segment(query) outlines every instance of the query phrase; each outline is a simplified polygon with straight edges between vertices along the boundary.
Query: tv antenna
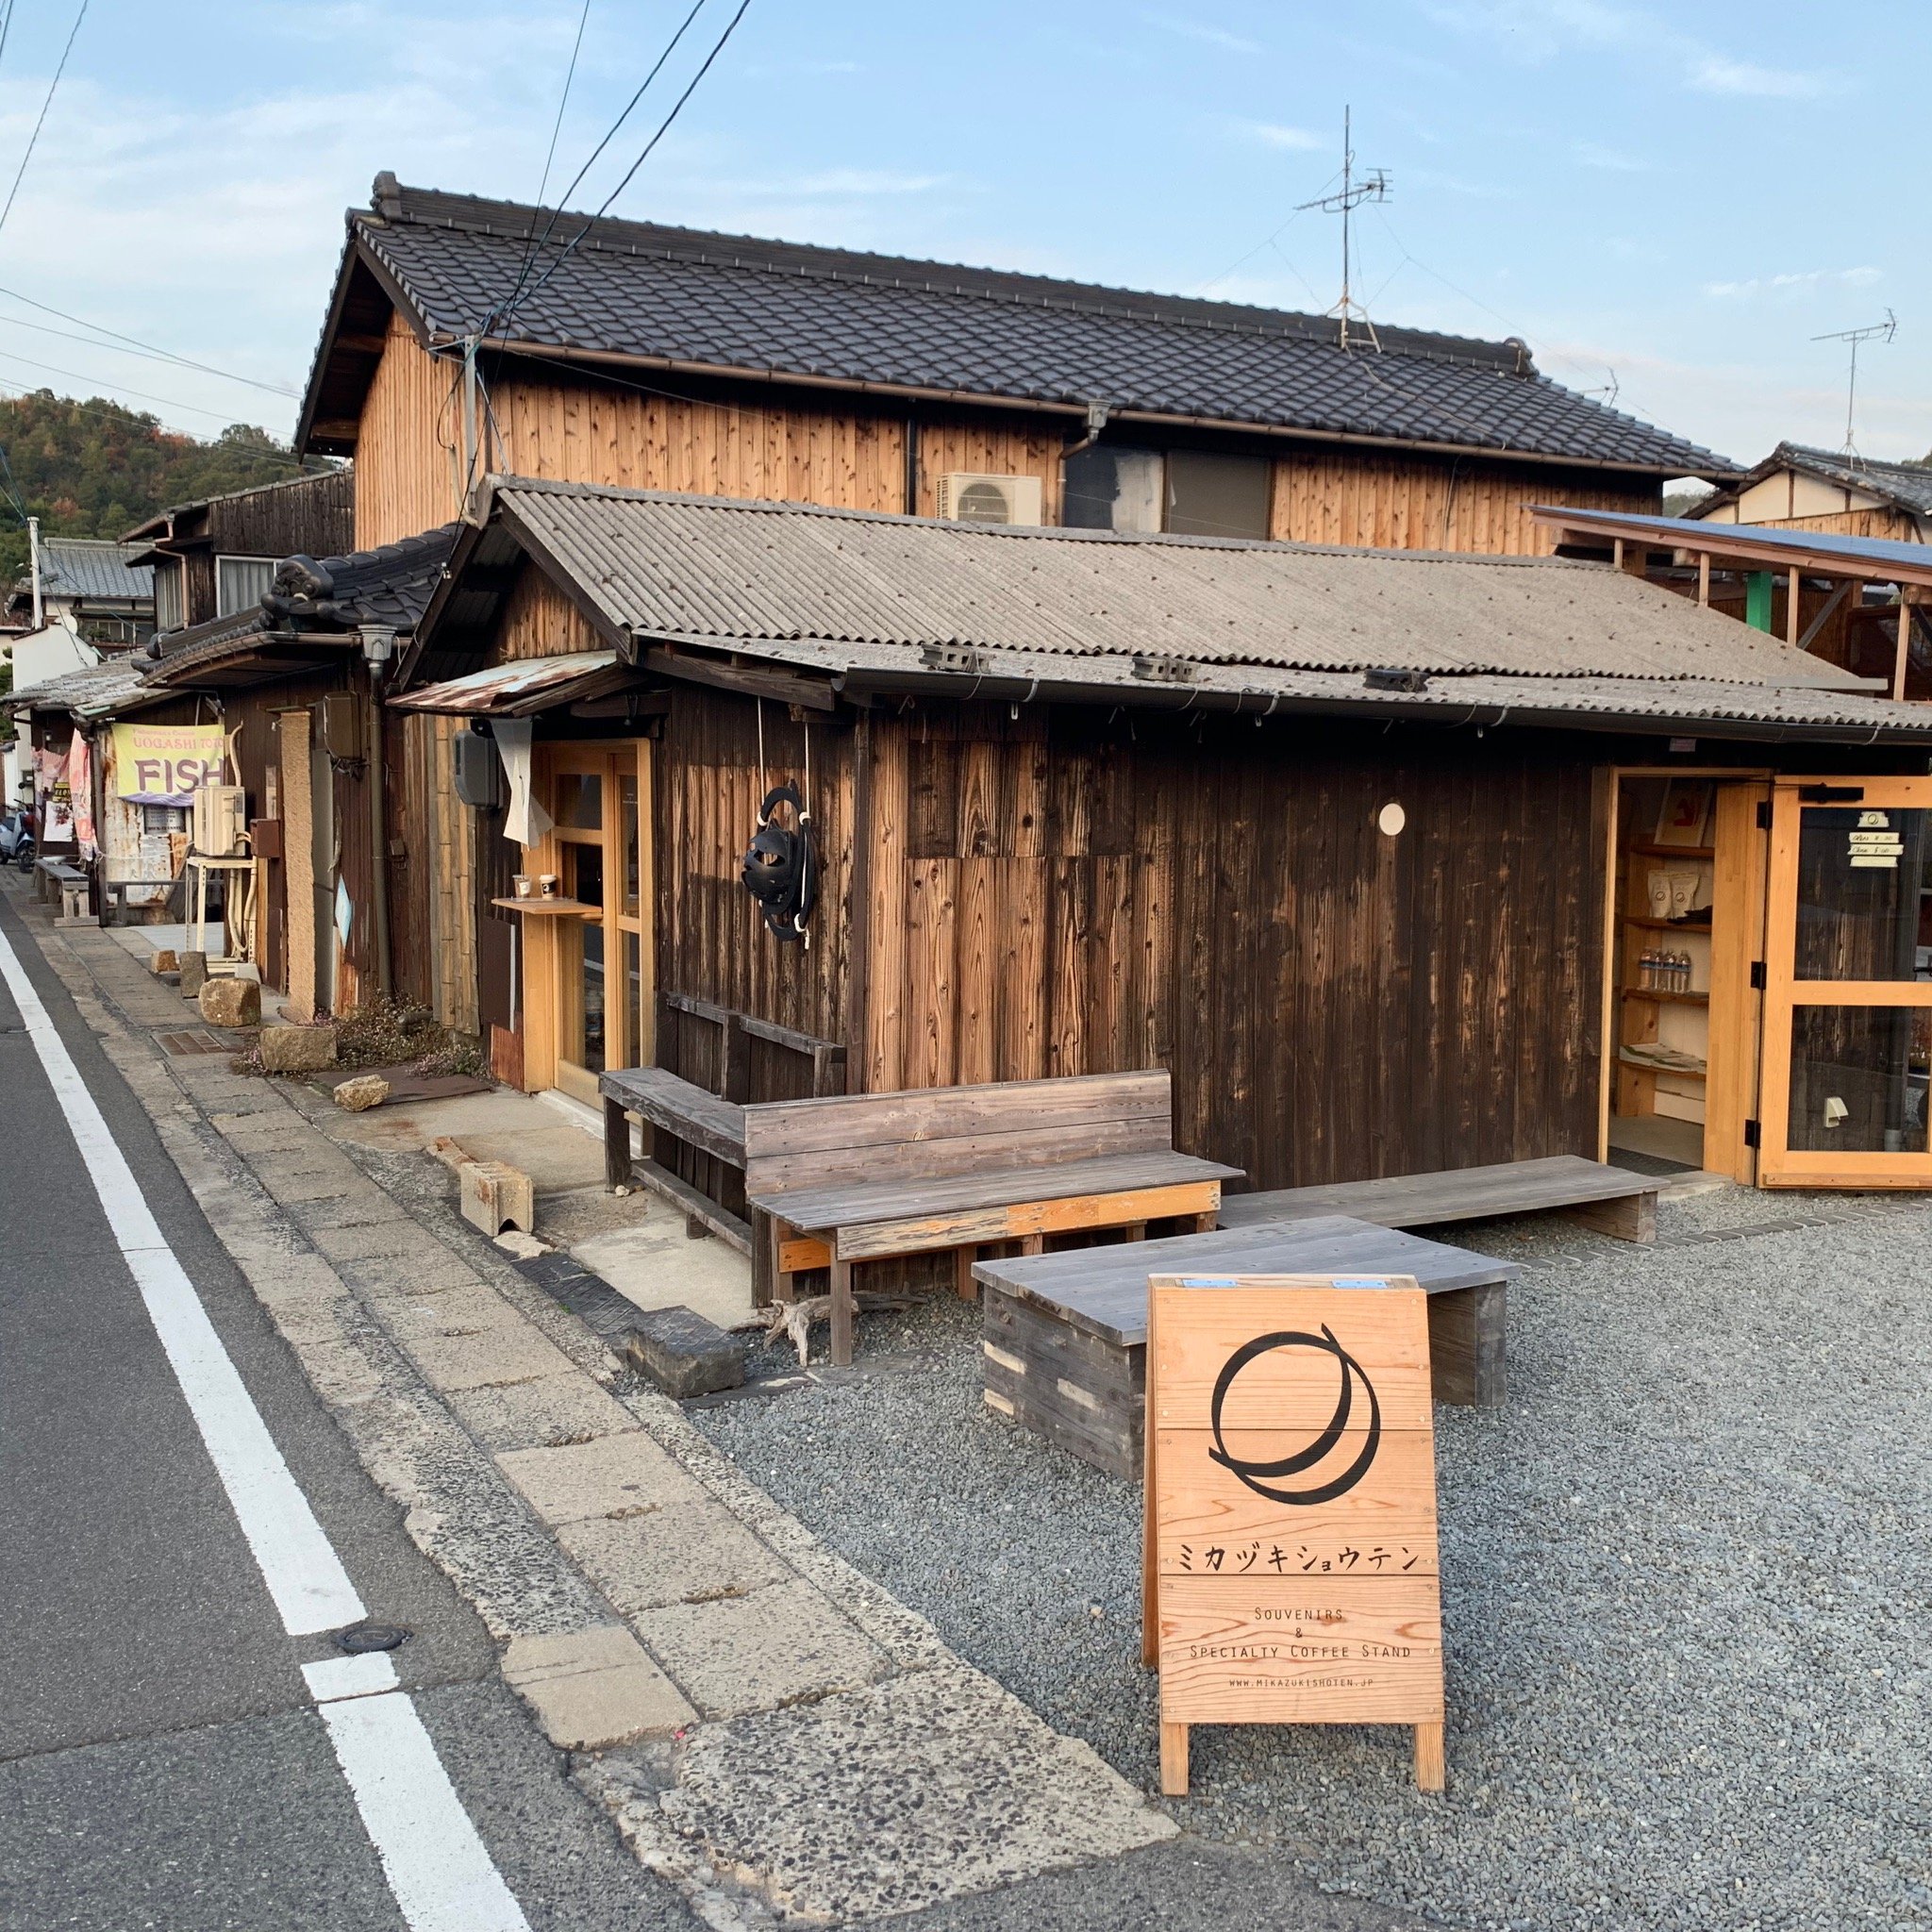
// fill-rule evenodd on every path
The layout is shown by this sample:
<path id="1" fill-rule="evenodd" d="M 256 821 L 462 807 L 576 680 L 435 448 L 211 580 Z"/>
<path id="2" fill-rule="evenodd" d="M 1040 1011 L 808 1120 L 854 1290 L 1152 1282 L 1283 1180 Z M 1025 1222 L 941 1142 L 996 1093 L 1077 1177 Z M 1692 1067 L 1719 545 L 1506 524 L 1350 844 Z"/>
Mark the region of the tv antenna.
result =
<path id="1" fill-rule="evenodd" d="M 1862 343 L 1874 341 L 1891 341 L 1898 326 L 1894 313 L 1888 308 L 1885 323 L 1814 336 L 1813 341 L 1839 341 L 1849 344 L 1849 364 L 1846 434 L 1842 452 L 1853 458 L 1857 457 L 1854 437 L 1854 423 L 1858 349 Z"/>
<path id="2" fill-rule="evenodd" d="M 1365 307 L 1353 299 L 1351 283 L 1353 211 L 1362 204 L 1387 202 L 1392 190 L 1388 173 L 1378 167 L 1357 177 L 1352 142 L 1352 110 L 1345 105 L 1342 184 L 1341 191 L 1297 206 L 1296 213 L 1311 209 L 1341 214 L 1342 238 L 1342 274 L 1341 300 L 1326 314 L 1340 318 L 1339 345 L 1345 351 L 1350 348 L 1352 322 L 1357 321 L 1378 354 L 1380 344 Z"/>

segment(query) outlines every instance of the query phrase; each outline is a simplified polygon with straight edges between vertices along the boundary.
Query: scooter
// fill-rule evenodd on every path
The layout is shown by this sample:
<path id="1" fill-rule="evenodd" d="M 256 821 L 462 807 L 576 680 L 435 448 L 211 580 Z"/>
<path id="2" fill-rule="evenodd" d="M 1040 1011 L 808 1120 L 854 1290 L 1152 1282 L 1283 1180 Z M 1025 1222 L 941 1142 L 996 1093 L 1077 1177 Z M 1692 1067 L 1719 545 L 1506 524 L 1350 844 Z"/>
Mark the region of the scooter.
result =
<path id="1" fill-rule="evenodd" d="M 0 817 L 0 863 L 11 862 L 23 873 L 31 873 L 37 850 L 34 809 L 24 804 L 17 804 Z"/>

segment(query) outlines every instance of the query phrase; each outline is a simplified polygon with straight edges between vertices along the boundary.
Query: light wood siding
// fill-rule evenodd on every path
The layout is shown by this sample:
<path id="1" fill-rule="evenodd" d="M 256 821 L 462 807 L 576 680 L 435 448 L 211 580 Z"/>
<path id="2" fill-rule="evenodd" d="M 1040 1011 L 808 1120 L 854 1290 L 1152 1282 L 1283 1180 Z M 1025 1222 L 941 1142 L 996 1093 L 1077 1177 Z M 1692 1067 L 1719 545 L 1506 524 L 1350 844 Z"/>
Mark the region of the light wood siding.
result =
<path id="1" fill-rule="evenodd" d="M 965 415 L 921 421 L 918 433 L 918 514 L 937 515 L 939 477 L 951 472 L 1035 476 L 1041 481 L 1041 517 L 1050 525 L 1059 522 L 1061 452 L 1068 440 L 1079 434 L 1074 425 L 1061 418 L 1002 419 L 994 416 Z M 893 508 L 904 508 L 903 491 Z"/>
<path id="2" fill-rule="evenodd" d="M 475 813 L 457 799 L 451 780 L 451 738 L 465 721 L 405 712 L 395 713 L 391 740 L 401 775 L 391 795 L 391 937 L 395 995 L 403 1003 L 428 1005 L 441 1024 L 473 1034 L 478 1025 L 475 921 Z"/>
<path id="3" fill-rule="evenodd" d="M 1487 554 L 1552 554 L 1557 533 L 1535 524 L 1528 513 L 1534 504 L 1652 514 L 1661 511 L 1661 488 L 1633 480 L 1629 489 L 1607 489 L 1559 470 L 1463 459 L 1378 456 L 1366 452 L 1304 453 L 1279 458 L 1275 466 L 1272 534 L 1276 540 L 1352 546 L 1441 550 Z"/>
<path id="4" fill-rule="evenodd" d="M 1418 735 L 1392 752 L 1378 735 L 1344 725 L 1300 727 L 1138 716 L 1108 727 L 1097 714 L 965 707 L 874 723 L 870 936 L 864 1041 L 854 1044 L 855 1080 L 870 1090 L 1166 1067 L 1174 1075 L 1177 1144 L 1245 1167 L 1257 1187 L 1301 1185 L 1595 1149 L 1601 861 L 1591 771 L 1568 746 L 1442 747 Z M 1378 808 L 1402 802 L 1408 828 L 1391 840 L 1375 827 Z"/>
<path id="5" fill-rule="evenodd" d="M 1922 541 L 1918 520 L 1907 511 L 1892 508 L 1857 509 L 1840 512 L 1759 521 L 1741 527 L 1746 529 L 1777 528 L 1910 542 Z"/>
<path id="6" fill-rule="evenodd" d="M 356 543 L 362 549 L 400 541 L 451 521 L 457 515 L 458 451 L 461 445 L 460 397 L 453 394 L 459 380 L 459 365 L 429 357 L 399 315 L 391 314 L 386 347 L 361 412 L 354 467 Z"/>
<path id="7" fill-rule="evenodd" d="M 490 658 L 492 663 L 609 648 L 607 642 L 574 604 L 533 566 L 526 565 L 506 602 L 497 640 Z"/>

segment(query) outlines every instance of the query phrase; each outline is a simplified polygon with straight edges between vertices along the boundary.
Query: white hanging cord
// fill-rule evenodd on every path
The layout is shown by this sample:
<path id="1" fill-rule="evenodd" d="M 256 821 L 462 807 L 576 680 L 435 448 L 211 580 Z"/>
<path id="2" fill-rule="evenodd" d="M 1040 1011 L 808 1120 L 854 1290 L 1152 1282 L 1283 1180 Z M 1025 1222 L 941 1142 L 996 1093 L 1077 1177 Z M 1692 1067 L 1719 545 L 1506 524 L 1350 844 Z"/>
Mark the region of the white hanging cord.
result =
<path id="1" fill-rule="evenodd" d="M 804 786 L 798 817 L 802 850 L 809 850 L 808 837 L 811 819 L 810 804 L 812 792 L 809 730 L 808 718 L 801 718 L 804 745 Z M 812 935 L 801 916 L 794 915 L 794 924 L 802 938 L 805 949 L 809 952 Z"/>
<path id="2" fill-rule="evenodd" d="M 755 699 L 757 708 L 757 731 L 760 793 L 761 800 L 769 794 L 770 787 L 765 753 L 761 696 Z M 758 826 L 761 829 L 766 822 L 761 804 Z"/>

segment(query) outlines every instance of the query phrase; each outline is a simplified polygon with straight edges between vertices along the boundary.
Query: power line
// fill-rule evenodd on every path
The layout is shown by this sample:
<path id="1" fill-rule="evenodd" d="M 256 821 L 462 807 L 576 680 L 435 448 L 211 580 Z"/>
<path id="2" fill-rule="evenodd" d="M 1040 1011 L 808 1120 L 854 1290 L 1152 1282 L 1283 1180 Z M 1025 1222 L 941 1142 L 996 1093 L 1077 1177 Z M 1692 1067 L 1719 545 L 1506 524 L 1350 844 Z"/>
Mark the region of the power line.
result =
<path id="1" fill-rule="evenodd" d="M 164 406 L 205 415 L 228 425 L 237 419 L 226 413 L 186 403 L 178 399 L 146 392 L 96 375 L 48 364 L 7 351 L 0 351 L 0 359 L 15 362 L 83 382 L 98 383 L 125 393 Z"/>
<path id="2" fill-rule="evenodd" d="M 563 86 L 536 199 L 537 208 L 542 206 L 552 167 L 591 7 L 591 0 L 585 0 Z M 536 227 L 534 217 L 525 241 L 525 246 L 511 297 L 521 291 L 536 244 Z"/>
<path id="3" fill-rule="evenodd" d="M 89 6 L 90 0 L 82 1 L 30 138 L 4 206 L 0 210 L 0 229 L 4 229 L 23 180 Z M 10 7 L 8 20 L 10 25 Z"/>
<path id="4" fill-rule="evenodd" d="M 682 109 L 725 46 L 748 9 L 751 0 L 742 0 L 708 56 L 639 156 L 595 212 L 530 291 L 533 297 L 554 277 L 591 231 L 595 220 L 601 218 L 617 199 L 670 129 Z M 507 311 L 503 320 L 507 322 L 510 311 Z"/>
<path id="5" fill-rule="evenodd" d="M 268 383 L 210 365 L 95 324 L 24 294 L 16 290 L 0 285 L 0 295 L 90 330 L 115 342 L 125 344 L 159 359 L 297 401 L 300 392 L 281 385 Z"/>
<path id="6" fill-rule="evenodd" d="M 558 197 L 558 204 L 533 247 L 526 246 L 516 282 L 508 300 L 486 318 L 479 333 L 487 335 L 499 321 L 507 319 L 521 299 L 534 252 L 547 244 L 563 212 L 563 207 L 632 113 L 708 1 L 696 0 L 619 116 Z"/>

